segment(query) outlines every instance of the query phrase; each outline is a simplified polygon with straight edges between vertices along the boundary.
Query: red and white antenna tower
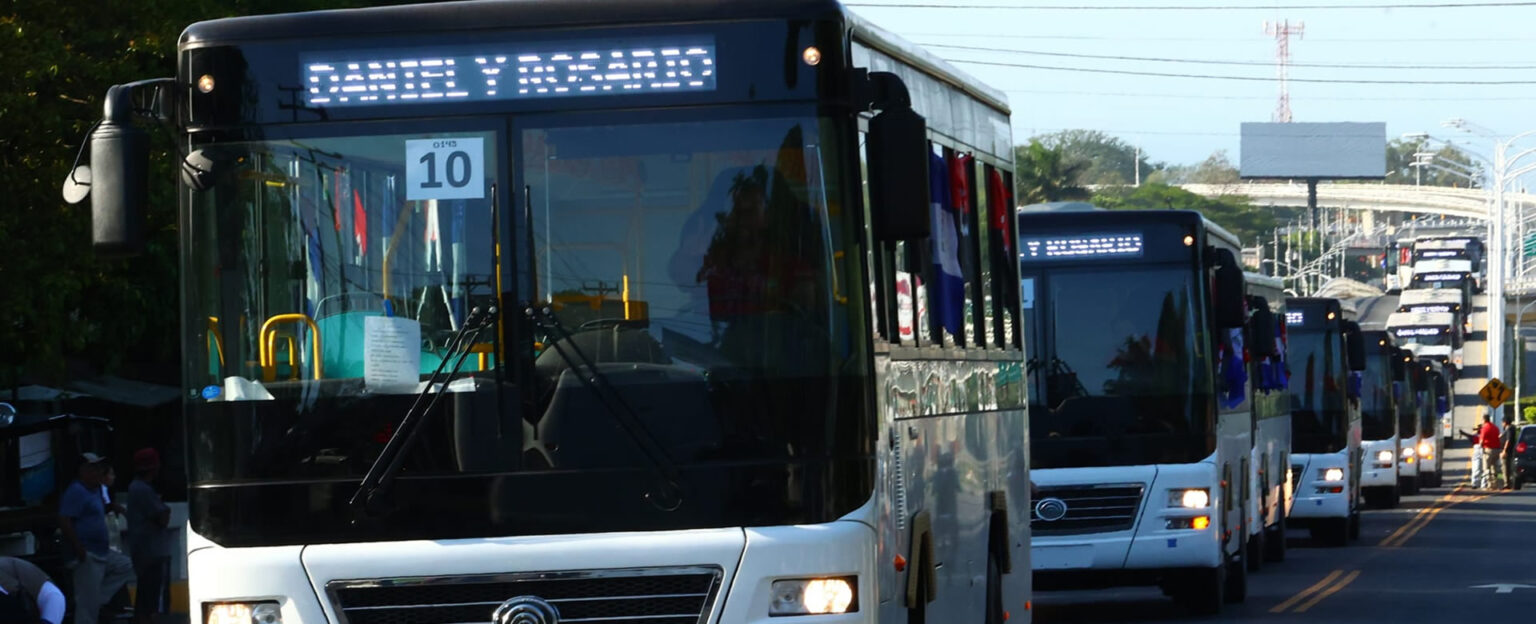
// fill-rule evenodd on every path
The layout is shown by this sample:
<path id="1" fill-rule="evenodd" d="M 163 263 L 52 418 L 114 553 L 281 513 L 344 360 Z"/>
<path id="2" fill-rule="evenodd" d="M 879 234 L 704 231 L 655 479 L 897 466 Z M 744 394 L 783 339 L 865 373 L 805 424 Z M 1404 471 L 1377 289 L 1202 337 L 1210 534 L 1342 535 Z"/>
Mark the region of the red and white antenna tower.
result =
<path id="1" fill-rule="evenodd" d="M 1287 123 L 1292 121 L 1288 88 L 1288 70 L 1290 59 L 1289 40 L 1292 35 L 1303 39 L 1304 23 L 1292 25 L 1286 20 L 1278 23 L 1264 22 L 1265 34 L 1275 37 L 1277 44 L 1276 58 L 1280 91 L 1278 103 L 1274 116 L 1274 121 Z"/>

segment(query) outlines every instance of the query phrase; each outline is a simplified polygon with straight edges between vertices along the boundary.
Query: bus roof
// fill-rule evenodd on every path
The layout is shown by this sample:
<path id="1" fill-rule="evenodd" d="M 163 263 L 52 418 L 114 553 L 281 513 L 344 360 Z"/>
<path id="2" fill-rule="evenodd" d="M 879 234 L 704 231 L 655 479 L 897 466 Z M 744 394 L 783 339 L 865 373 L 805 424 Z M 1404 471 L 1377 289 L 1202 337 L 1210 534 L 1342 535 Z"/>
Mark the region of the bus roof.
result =
<path id="1" fill-rule="evenodd" d="M 1446 303 L 1461 304 L 1462 292 L 1458 290 L 1445 288 L 1437 289 L 1412 289 L 1402 291 L 1399 298 L 1399 305 L 1433 304 Z"/>
<path id="2" fill-rule="evenodd" d="M 1181 218 L 1192 220 L 1197 217 L 1201 220 L 1206 231 L 1218 240 L 1228 245 L 1235 250 L 1241 247 L 1240 240 L 1234 235 L 1198 212 L 1183 210 L 1136 210 L 1134 211 L 1119 211 L 1129 219 L 1135 219 L 1129 215 L 1145 216 L 1150 215 L 1181 215 Z M 1069 201 L 1059 201 L 1024 205 L 1017 208 L 1019 216 L 1101 211 L 1109 212 L 1109 210 L 1087 202 Z"/>
<path id="3" fill-rule="evenodd" d="M 184 29 L 180 45 L 220 42 L 314 37 L 335 38 L 340 33 L 356 35 L 509 29 L 533 29 L 695 21 L 788 18 L 810 19 L 832 17 L 844 12 L 836 0 L 467 0 L 450 3 L 430 3 L 236 17 L 197 22 Z"/>
<path id="4" fill-rule="evenodd" d="M 196 22 L 182 31 L 180 47 L 245 41 L 315 37 L 334 38 L 339 33 L 358 35 L 510 29 L 539 29 L 757 19 L 829 19 L 841 16 L 856 39 L 959 89 L 1007 115 L 1010 111 L 1005 94 L 983 83 L 921 47 L 903 39 L 846 10 L 837 0 L 466 0 L 449 3 L 433 3 L 236 17 Z"/>
<path id="5" fill-rule="evenodd" d="M 1456 318 L 1452 313 L 1429 312 L 1395 312 L 1390 314 L 1386 323 L 1387 328 L 1418 326 L 1450 327 L 1456 324 Z"/>
<path id="6" fill-rule="evenodd" d="M 1470 260 L 1461 259 L 1453 260 L 1449 259 L 1437 259 L 1433 260 L 1422 260 L 1415 263 L 1413 269 L 1415 274 L 1424 273 L 1470 273 L 1472 269 Z"/>
<path id="7" fill-rule="evenodd" d="M 1471 239 L 1426 238 L 1420 238 L 1415 243 L 1416 250 L 1462 250 L 1467 248 L 1471 244 Z"/>

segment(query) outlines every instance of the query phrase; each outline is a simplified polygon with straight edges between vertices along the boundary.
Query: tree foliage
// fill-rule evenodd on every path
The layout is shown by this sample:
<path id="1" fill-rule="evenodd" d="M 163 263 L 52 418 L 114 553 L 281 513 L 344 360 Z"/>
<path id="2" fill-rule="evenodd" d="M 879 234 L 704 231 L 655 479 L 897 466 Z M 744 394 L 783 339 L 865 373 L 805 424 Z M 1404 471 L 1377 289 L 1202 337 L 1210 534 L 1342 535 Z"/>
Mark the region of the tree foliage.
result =
<path id="1" fill-rule="evenodd" d="M 1211 198 L 1198 195 L 1178 187 L 1160 183 L 1148 183 L 1138 187 L 1118 187 L 1105 189 L 1095 194 L 1092 200 L 1095 205 L 1114 210 L 1193 210 L 1201 213 L 1212 221 L 1236 235 L 1244 245 L 1251 246 L 1268 237 L 1277 223 L 1271 210 L 1251 205 L 1245 198 L 1233 196 Z"/>
<path id="2" fill-rule="evenodd" d="M 1240 182 L 1239 170 L 1231 161 L 1225 150 L 1218 150 L 1202 162 L 1194 165 L 1176 165 L 1166 167 L 1147 177 L 1147 182 L 1173 185 L 1186 184 L 1235 184 Z"/>
<path id="3" fill-rule="evenodd" d="M 1388 141 L 1386 153 L 1387 161 L 1386 169 L 1389 182 L 1397 184 L 1416 184 L 1468 188 L 1472 185 L 1466 177 L 1434 167 L 1423 167 L 1421 171 L 1416 171 L 1417 167 L 1412 166 L 1416 159 L 1415 154 L 1432 152 L 1434 165 L 1447 169 L 1468 171 L 1474 178 L 1483 172 L 1483 166 L 1467 154 L 1453 146 L 1442 146 L 1437 150 L 1430 148 L 1426 139 L 1411 139 L 1399 138 Z"/>
<path id="4" fill-rule="evenodd" d="M 68 206 L 59 191 L 88 131 L 100 116 L 102 97 L 110 85 L 141 79 L 176 75 L 175 45 L 182 30 L 193 22 L 221 17 L 359 5 L 363 2 L 335 0 L 230 0 L 189 3 L 160 0 L 144 0 L 131 3 L 13 2 L 0 12 L 0 84 L 0 117 L 8 121 L 0 131 L 0 186 L 7 198 L 0 210 L 0 239 L 8 244 L 0 263 L 0 388 L 25 377 L 57 381 L 75 364 L 92 371 L 136 370 L 139 377 L 174 382 L 179 373 L 177 207 L 169 133 L 151 130 L 153 143 L 147 253 L 128 260 L 97 259 L 90 248 L 90 201 Z"/>
<path id="5" fill-rule="evenodd" d="M 1105 185 L 1132 184 L 1136 179 L 1136 170 L 1138 162 L 1143 180 L 1157 168 L 1146 159 L 1145 155 L 1139 155 L 1136 147 L 1121 139 L 1096 130 L 1070 129 L 1033 138 L 1048 148 L 1060 151 L 1068 162 L 1087 163 L 1080 177 L 1080 183 L 1086 185 Z"/>
<path id="6" fill-rule="evenodd" d="M 1060 148 L 1049 148 L 1037 140 L 1031 140 L 1028 145 L 1015 146 L 1015 195 L 1020 205 L 1069 200 L 1086 200 L 1090 194 L 1081 182 L 1081 178 L 1088 165 L 1080 161 L 1070 161 Z"/>

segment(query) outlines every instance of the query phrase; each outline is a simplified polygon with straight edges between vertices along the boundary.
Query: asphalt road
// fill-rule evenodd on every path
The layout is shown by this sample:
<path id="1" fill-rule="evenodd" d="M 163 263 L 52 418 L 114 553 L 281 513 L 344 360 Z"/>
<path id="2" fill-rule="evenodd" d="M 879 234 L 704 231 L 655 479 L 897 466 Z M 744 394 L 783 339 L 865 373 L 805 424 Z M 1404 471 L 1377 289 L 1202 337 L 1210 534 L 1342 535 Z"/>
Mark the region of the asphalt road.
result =
<path id="1" fill-rule="evenodd" d="M 1292 622 L 1357 624 L 1362 622 L 1460 624 L 1524 623 L 1536 620 L 1536 484 L 1517 492 L 1480 492 L 1463 487 L 1470 449 L 1458 448 L 1446 453 L 1446 487 L 1423 490 L 1423 494 L 1404 498 L 1399 509 L 1368 510 L 1363 513 L 1361 539 L 1345 549 L 1310 546 L 1304 532 L 1293 531 L 1288 542 L 1290 548 L 1286 562 L 1266 564 L 1263 570 L 1249 577 L 1249 594 L 1245 604 L 1231 605 L 1218 617 L 1192 618 L 1153 587 L 1083 592 L 1043 592 L 1035 595 L 1034 622 Z"/>

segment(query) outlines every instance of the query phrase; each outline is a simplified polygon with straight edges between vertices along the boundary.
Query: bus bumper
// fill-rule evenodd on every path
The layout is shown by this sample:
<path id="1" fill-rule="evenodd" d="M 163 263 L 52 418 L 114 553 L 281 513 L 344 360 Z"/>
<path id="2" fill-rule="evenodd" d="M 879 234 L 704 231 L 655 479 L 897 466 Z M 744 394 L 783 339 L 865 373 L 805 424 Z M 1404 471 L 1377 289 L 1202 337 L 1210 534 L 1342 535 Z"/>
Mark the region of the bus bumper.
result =
<path id="1" fill-rule="evenodd" d="M 1397 487 L 1399 475 L 1397 464 L 1398 451 L 1396 438 L 1385 440 L 1372 440 L 1362 442 L 1362 449 L 1364 465 L 1361 474 L 1361 488 L 1380 487 Z M 1381 460 L 1380 456 L 1383 451 L 1391 453 L 1388 459 L 1384 464 Z"/>
<path id="2" fill-rule="evenodd" d="M 1333 519 L 1350 517 L 1352 510 L 1351 499 L 1353 489 L 1350 479 L 1349 461 L 1347 455 L 1330 454 L 1326 455 L 1292 455 L 1294 480 L 1293 505 L 1287 522 L 1292 526 L 1307 526 L 1312 519 Z M 1340 479 L 1329 481 L 1326 477 L 1336 470 L 1343 475 Z"/>

